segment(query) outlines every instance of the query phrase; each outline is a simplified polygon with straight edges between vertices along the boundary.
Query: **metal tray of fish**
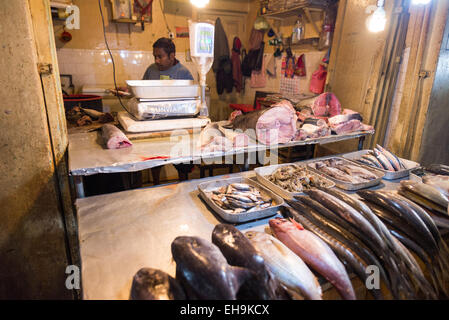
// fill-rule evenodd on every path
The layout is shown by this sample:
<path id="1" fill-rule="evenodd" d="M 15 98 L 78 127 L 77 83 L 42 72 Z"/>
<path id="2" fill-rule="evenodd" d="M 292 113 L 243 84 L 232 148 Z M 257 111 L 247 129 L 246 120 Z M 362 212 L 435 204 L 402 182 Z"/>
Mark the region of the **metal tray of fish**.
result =
<path id="1" fill-rule="evenodd" d="M 200 195 L 203 199 L 220 217 L 229 222 L 234 223 L 240 223 L 268 217 L 277 214 L 279 207 L 283 205 L 284 201 L 281 197 L 258 183 L 258 182 L 248 178 L 240 177 L 238 178 L 224 179 L 201 183 L 198 187 Z M 217 205 L 207 194 L 224 186 L 227 186 L 235 183 L 240 183 L 247 184 L 258 189 L 262 196 L 266 196 L 271 198 L 274 204 L 266 208 L 249 212 L 233 213 L 229 213 Z"/>
<path id="2" fill-rule="evenodd" d="M 381 181 L 385 173 L 379 170 L 370 167 L 368 168 L 363 166 L 355 162 L 341 157 L 330 156 L 328 157 L 324 157 L 320 159 L 315 159 L 312 161 L 307 161 L 307 167 L 311 170 L 327 178 L 332 181 L 334 181 L 337 187 L 341 189 L 349 191 L 353 191 L 371 187 L 378 185 Z M 357 166 L 369 171 L 378 177 L 367 182 L 357 183 L 351 183 L 340 180 L 332 177 L 309 165 L 313 163 L 322 161 L 330 159 L 343 160 L 344 162 L 348 162 L 352 165 Z"/>
<path id="3" fill-rule="evenodd" d="M 418 168 L 421 165 L 418 163 L 410 160 L 399 158 L 405 165 L 409 169 L 405 169 L 397 171 L 390 171 L 373 166 L 360 163 L 356 161 L 362 157 L 362 155 L 367 154 L 370 150 L 364 149 L 366 150 L 362 150 L 348 154 L 342 155 L 343 158 L 350 160 L 354 162 L 358 165 L 363 166 L 370 169 L 374 168 L 383 172 L 384 174 L 384 179 L 389 180 L 393 180 L 403 178 L 409 176 L 411 170 Z"/>
<path id="4" fill-rule="evenodd" d="M 334 182 L 315 172 L 306 168 L 306 166 L 295 163 L 287 163 L 285 164 L 281 164 L 255 168 L 254 170 L 258 181 L 269 189 L 273 191 L 280 196 L 285 199 L 290 200 L 294 199 L 295 196 L 300 195 L 304 195 L 304 192 L 291 192 L 285 189 L 266 178 L 266 176 L 270 175 L 278 169 L 278 168 L 295 164 L 304 169 L 310 175 L 323 182 L 325 188 L 329 188 L 336 187 Z"/>

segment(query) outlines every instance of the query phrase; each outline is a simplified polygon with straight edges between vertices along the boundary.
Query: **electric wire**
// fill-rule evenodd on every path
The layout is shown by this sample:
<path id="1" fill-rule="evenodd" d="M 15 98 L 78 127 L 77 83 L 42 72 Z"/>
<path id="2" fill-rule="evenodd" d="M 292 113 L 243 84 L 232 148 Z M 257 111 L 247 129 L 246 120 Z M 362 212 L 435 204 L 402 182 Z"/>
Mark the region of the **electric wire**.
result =
<path id="1" fill-rule="evenodd" d="M 113 70 L 113 76 L 114 84 L 116 92 L 116 95 L 122 107 L 132 116 L 132 115 L 125 106 L 122 102 L 117 85 L 116 80 L 116 71 L 114 59 L 109 47 L 106 36 L 106 32 L 105 28 L 104 17 L 101 6 L 101 0 L 98 0 L 99 8 L 101 16 L 102 22 L 103 31 L 105 44 L 109 53 L 112 62 Z"/>
<path id="2" fill-rule="evenodd" d="M 160 4 L 161 11 L 163 15 L 166 26 L 167 29 L 170 34 L 172 32 L 167 22 L 165 13 L 163 9 L 161 0 L 159 0 L 159 4 Z"/>

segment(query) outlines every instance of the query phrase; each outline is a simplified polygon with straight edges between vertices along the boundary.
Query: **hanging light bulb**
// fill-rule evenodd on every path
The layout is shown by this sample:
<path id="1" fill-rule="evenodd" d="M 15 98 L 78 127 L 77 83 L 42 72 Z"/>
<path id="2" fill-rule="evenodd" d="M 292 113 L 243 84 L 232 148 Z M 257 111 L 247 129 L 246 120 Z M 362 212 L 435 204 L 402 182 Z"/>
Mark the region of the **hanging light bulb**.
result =
<path id="1" fill-rule="evenodd" d="M 384 5 L 384 0 L 378 0 L 377 4 L 377 8 L 373 11 L 375 12 L 369 16 L 366 21 L 369 31 L 374 32 L 379 32 L 384 30 L 385 29 L 386 19 L 386 15 L 385 11 L 383 7 Z M 371 12 L 372 8 L 368 7 L 369 12 Z"/>
<path id="2" fill-rule="evenodd" d="M 202 8 L 206 6 L 209 2 L 209 0 L 190 0 L 190 3 L 195 6 L 199 8 Z"/>
<path id="3" fill-rule="evenodd" d="M 412 0 L 412 4 L 415 5 L 425 5 L 431 2 L 431 0 Z"/>

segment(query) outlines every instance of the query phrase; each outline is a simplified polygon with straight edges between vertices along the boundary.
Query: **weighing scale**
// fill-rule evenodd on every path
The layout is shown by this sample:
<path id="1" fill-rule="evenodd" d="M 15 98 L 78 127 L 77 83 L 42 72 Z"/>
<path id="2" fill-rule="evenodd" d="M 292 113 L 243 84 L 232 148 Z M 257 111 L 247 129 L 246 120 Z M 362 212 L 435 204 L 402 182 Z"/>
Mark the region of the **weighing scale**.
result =
<path id="1" fill-rule="evenodd" d="M 199 127 L 203 127 L 210 122 L 205 93 L 206 85 L 206 76 L 212 65 L 214 54 L 214 37 L 215 27 L 213 22 L 194 22 L 189 19 L 189 29 L 191 56 L 199 73 L 201 90 L 201 99 L 199 93 L 199 87 L 190 80 L 135 80 L 125 81 L 135 96 L 128 102 L 129 112 L 118 112 L 118 120 L 127 132 L 146 132 L 163 131 Z"/>

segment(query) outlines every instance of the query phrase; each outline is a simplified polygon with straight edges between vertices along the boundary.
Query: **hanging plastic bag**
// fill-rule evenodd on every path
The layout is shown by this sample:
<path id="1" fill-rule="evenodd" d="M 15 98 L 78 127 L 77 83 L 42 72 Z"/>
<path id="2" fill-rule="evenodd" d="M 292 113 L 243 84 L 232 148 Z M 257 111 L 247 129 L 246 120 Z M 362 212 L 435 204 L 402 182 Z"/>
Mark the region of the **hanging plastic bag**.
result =
<path id="1" fill-rule="evenodd" d="M 269 24 L 265 18 L 261 16 L 258 16 L 255 21 L 254 25 L 254 29 L 264 31 L 270 29 L 270 25 Z"/>

